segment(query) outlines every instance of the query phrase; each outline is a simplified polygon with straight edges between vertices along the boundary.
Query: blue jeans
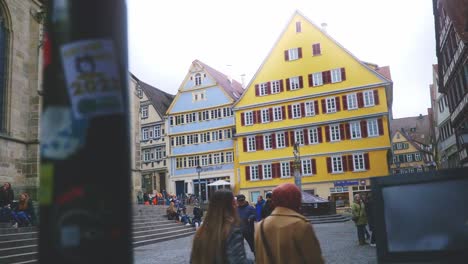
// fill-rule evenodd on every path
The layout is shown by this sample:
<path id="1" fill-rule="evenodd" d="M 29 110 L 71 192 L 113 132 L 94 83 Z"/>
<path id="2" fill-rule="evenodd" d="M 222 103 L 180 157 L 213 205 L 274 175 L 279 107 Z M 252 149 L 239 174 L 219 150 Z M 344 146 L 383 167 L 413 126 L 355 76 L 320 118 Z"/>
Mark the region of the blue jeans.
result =
<path id="1" fill-rule="evenodd" d="M 16 222 L 21 226 L 25 226 L 29 225 L 31 220 L 29 215 L 25 214 L 27 213 L 23 211 L 20 211 L 16 212 L 12 211 L 12 216 L 15 221 Z"/>
<path id="2" fill-rule="evenodd" d="M 358 239 L 360 244 L 365 243 L 365 226 L 367 225 L 363 224 L 365 225 L 357 225 L 357 231 Z"/>

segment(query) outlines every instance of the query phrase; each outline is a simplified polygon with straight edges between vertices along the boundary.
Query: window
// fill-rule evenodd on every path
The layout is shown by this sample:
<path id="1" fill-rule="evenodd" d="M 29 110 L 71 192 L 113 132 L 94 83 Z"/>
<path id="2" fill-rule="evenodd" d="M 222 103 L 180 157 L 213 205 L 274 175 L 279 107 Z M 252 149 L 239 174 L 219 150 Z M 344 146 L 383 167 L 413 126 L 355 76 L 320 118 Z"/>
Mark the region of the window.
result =
<path id="1" fill-rule="evenodd" d="M 330 97 L 332 98 L 326 98 L 326 109 L 327 113 L 332 113 L 336 112 L 336 104 L 335 97 Z"/>
<path id="2" fill-rule="evenodd" d="M 296 90 L 300 88 L 300 81 L 299 77 L 293 77 L 289 78 L 289 89 L 292 90 Z"/>
<path id="3" fill-rule="evenodd" d="M 233 152 L 226 152 L 226 163 L 232 163 L 233 161 Z"/>
<path id="4" fill-rule="evenodd" d="M 312 128 L 310 128 L 308 129 L 309 135 L 309 144 L 315 144 L 319 143 L 318 132 L 318 128 L 316 127 Z"/>
<path id="5" fill-rule="evenodd" d="M 253 112 L 251 111 L 249 112 L 245 112 L 244 121 L 246 126 L 247 125 L 252 125 L 253 123 Z"/>
<path id="6" fill-rule="evenodd" d="M 262 123 L 266 123 L 270 122 L 270 114 L 269 116 L 270 110 L 268 109 L 262 109 L 261 112 Z"/>
<path id="7" fill-rule="evenodd" d="M 335 141 L 339 141 L 341 140 L 340 135 L 340 126 L 338 125 L 330 125 L 330 138 L 332 142 Z"/>
<path id="8" fill-rule="evenodd" d="M 332 159 L 332 173 L 338 173 L 343 172 L 342 159 L 342 157 L 340 156 L 333 156 Z"/>
<path id="9" fill-rule="evenodd" d="M 347 109 L 350 110 L 357 109 L 358 107 L 357 98 L 357 94 L 355 93 L 351 94 L 348 94 L 346 100 L 347 98 Z"/>
<path id="10" fill-rule="evenodd" d="M 213 163 L 215 164 L 219 164 L 221 163 L 220 154 L 221 153 L 217 153 L 213 154 Z"/>
<path id="11" fill-rule="evenodd" d="M 350 125 L 350 129 L 351 139 L 357 139 L 362 137 L 361 133 L 361 129 L 360 122 L 351 122 Z"/>
<path id="12" fill-rule="evenodd" d="M 160 160 L 166 155 L 162 155 L 164 154 L 163 152 L 163 148 L 156 148 L 155 151 L 155 158 L 156 160 Z"/>
<path id="13" fill-rule="evenodd" d="M 273 107 L 273 121 L 278 121 L 283 119 L 282 113 L 283 113 L 282 107 Z"/>
<path id="14" fill-rule="evenodd" d="M 309 102 L 305 102 L 305 116 L 314 116 L 315 114 L 315 106 L 314 101 L 307 101 Z"/>
<path id="15" fill-rule="evenodd" d="M 208 164 L 208 156 L 206 155 L 202 155 L 201 158 L 201 166 L 207 166 Z"/>
<path id="16" fill-rule="evenodd" d="M 340 82 L 342 81 L 341 68 L 337 68 L 339 69 L 332 69 L 331 72 L 331 82 L 333 83 Z"/>
<path id="17" fill-rule="evenodd" d="M 412 154 L 407 154 L 407 158 L 406 156 L 407 162 L 412 162 L 413 158 Z"/>
<path id="18" fill-rule="evenodd" d="M 370 137 L 374 136 L 378 136 L 379 135 L 378 124 L 376 119 L 372 119 L 367 121 L 368 136 Z"/>
<path id="19" fill-rule="evenodd" d="M 300 33 L 301 31 L 301 23 L 302 22 L 298 21 L 296 23 L 296 33 Z"/>
<path id="20" fill-rule="evenodd" d="M 258 167 L 257 165 L 254 165 L 250 166 L 250 180 L 258 180 L 259 178 L 259 174 Z"/>
<path id="21" fill-rule="evenodd" d="M 280 81 L 276 80 L 278 81 L 273 81 L 270 83 L 271 87 L 271 93 L 274 94 L 279 93 L 280 91 Z"/>
<path id="22" fill-rule="evenodd" d="M 301 50 L 301 48 L 293 48 L 291 49 L 290 49 L 285 52 L 286 60 L 289 61 L 296 60 L 302 57 Z"/>
<path id="23" fill-rule="evenodd" d="M 264 142 L 264 149 L 272 149 L 272 135 L 270 134 L 266 135 L 263 136 Z"/>
<path id="24" fill-rule="evenodd" d="M 218 132 L 216 131 L 212 131 L 211 134 L 212 134 L 211 139 L 213 141 L 217 141 L 218 139 Z"/>
<path id="25" fill-rule="evenodd" d="M 148 140 L 149 138 L 149 128 L 143 128 L 142 131 L 142 140 Z"/>
<path id="26" fill-rule="evenodd" d="M 148 118 L 148 106 L 142 106 L 141 109 L 141 118 Z"/>
<path id="27" fill-rule="evenodd" d="M 268 93 L 268 87 L 267 83 L 263 83 L 259 84 L 259 95 L 262 96 L 267 95 Z"/>
<path id="28" fill-rule="evenodd" d="M 301 130 L 296 130 L 294 131 L 295 141 L 296 142 L 301 145 L 304 145 L 304 136 L 302 128 Z"/>
<path id="29" fill-rule="evenodd" d="M 361 153 L 357 153 L 359 154 L 353 154 L 353 159 L 354 171 L 361 171 L 365 170 L 365 164 L 364 155 Z"/>
<path id="30" fill-rule="evenodd" d="M 373 106 L 375 105 L 374 96 L 374 91 L 370 90 L 372 91 L 365 91 L 363 92 L 364 102 L 364 106 L 366 107 Z"/>
<path id="31" fill-rule="evenodd" d="M 305 159 L 307 160 L 301 160 L 302 172 L 303 175 L 312 175 L 312 161 L 309 159 Z"/>
<path id="32" fill-rule="evenodd" d="M 160 125 L 156 125 L 153 130 L 154 130 L 153 138 L 155 138 L 156 139 L 161 137 L 161 127 Z"/>
<path id="33" fill-rule="evenodd" d="M 272 168 L 271 164 L 263 164 L 263 179 L 271 179 L 272 177 Z"/>
<path id="34" fill-rule="evenodd" d="M 299 104 L 293 104 L 292 107 L 292 117 L 295 118 L 300 118 L 301 116 L 301 105 Z"/>
<path id="35" fill-rule="evenodd" d="M 247 140 L 247 151 L 255 151 L 256 149 L 256 143 L 254 135 L 253 137 L 248 137 Z"/>
<path id="36" fill-rule="evenodd" d="M 421 161 L 421 157 L 420 153 L 416 153 L 415 156 L 415 161 Z"/>
<path id="37" fill-rule="evenodd" d="M 322 73 L 320 72 L 316 73 L 313 73 L 312 76 L 313 82 L 313 86 L 316 86 L 323 85 Z"/>
<path id="38" fill-rule="evenodd" d="M 201 85 L 201 74 L 199 73 L 198 72 L 195 76 L 195 85 L 197 86 Z"/>
<path id="39" fill-rule="evenodd" d="M 290 162 L 281 162 L 281 178 L 286 178 L 291 176 L 290 169 Z"/>
<path id="40" fill-rule="evenodd" d="M 321 54 L 321 50 L 320 43 L 316 43 L 312 45 L 313 52 L 313 56 L 319 55 Z"/>
<path id="41" fill-rule="evenodd" d="M 284 132 L 279 132 L 281 133 L 276 133 L 276 144 L 277 148 L 284 148 L 285 146 L 285 137 Z"/>

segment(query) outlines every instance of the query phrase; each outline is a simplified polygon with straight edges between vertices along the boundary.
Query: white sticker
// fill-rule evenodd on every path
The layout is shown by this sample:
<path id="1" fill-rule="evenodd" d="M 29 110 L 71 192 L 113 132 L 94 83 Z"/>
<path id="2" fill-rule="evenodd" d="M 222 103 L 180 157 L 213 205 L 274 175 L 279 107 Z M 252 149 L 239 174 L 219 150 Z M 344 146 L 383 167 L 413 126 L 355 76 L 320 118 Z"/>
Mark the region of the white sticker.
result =
<path id="1" fill-rule="evenodd" d="M 71 100 L 73 112 L 74 116 L 78 119 L 88 118 L 93 116 L 110 114 L 123 112 L 122 95 L 120 87 L 120 82 L 112 40 L 100 39 L 95 40 L 86 40 L 64 45 L 61 48 L 61 54 L 68 93 Z"/>

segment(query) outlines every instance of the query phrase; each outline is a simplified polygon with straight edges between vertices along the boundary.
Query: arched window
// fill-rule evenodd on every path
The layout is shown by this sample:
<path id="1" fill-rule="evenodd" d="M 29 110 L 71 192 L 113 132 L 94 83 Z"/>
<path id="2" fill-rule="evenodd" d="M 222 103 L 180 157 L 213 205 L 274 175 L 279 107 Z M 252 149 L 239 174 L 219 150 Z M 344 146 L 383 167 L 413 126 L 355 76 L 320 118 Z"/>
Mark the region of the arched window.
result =
<path id="1" fill-rule="evenodd" d="M 200 84 L 201 86 L 201 79 L 202 81 L 201 76 L 201 74 L 199 73 L 198 72 L 195 76 L 195 85 L 199 86 Z"/>
<path id="2" fill-rule="evenodd" d="M 7 22 L 3 13 L 0 5 L 0 133 L 6 133 L 7 127 L 7 77 L 8 73 L 7 69 L 8 55 L 8 44 L 9 40 L 8 37 L 8 33 Z"/>

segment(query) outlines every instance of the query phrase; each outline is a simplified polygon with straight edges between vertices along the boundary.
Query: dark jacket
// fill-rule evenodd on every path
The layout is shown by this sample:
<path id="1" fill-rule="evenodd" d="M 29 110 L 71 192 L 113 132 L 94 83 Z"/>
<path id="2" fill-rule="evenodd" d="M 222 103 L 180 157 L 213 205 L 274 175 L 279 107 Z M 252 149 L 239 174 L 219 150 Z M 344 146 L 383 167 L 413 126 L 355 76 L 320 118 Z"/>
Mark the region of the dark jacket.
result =
<path id="1" fill-rule="evenodd" d="M 238 206 L 238 211 L 241 222 L 241 229 L 243 232 L 254 231 L 249 229 L 251 228 L 249 227 L 253 227 L 253 223 L 256 218 L 256 212 L 254 207 L 249 205 L 247 202 L 242 206 Z"/>
<path id="2" fill-rule="evenodd" d="M 14 199 L 14 194 L 12 189 L 10 188 L 6 190 L 2 187 L 1 189 L 0 187 L 0 207 L 2 207 L 12 203 Z"/>
<path id="3" fill-rule="evenodd" d="M 226 242 L 226 262 L 224 263 L 235 264 L 239 263 L 241 264 L 248 263 L 252 263 L 254 262 L 248 259 L 247 259 L 244 246 L 244 237 L 243 237 L 241 229 L 237 227 L 234 227 L 227 239 Z"/>
<path id="4" fill-rule="evenodd" d="M 274 208 L 273 209 L 273 205 L 271 199 L 267 199 L 264 205 L 263 206 L 261 214 L 262 219 L 263 219 L 269 216 L 272 212 Z"/>
<path id="5" fill-rule="evenodd" d="M 374 221 L 373 214 L 372 210 L 373 210 L 372 204 L 372 200 L 370 200 L 365 203 L 365 209 L 368 221 L 368 224 L 371 231 L 373 231 L 374 227 Z"/>
<path id="6" fill-rule="evenodd" d="M 256 207 L 256 220 L 259 221 L 262 219 L 262 213 L 263 207 L 265 204 L 265 200 L 262 199 L 261 201 L 257 202 Z"/>

